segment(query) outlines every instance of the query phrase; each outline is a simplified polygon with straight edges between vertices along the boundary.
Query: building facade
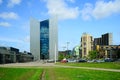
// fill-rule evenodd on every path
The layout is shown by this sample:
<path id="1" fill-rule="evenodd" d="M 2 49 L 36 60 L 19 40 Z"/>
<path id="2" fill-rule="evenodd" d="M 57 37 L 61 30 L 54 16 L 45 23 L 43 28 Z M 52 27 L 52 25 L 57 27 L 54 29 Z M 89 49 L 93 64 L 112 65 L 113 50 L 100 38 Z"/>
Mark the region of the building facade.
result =
<path id="1" fill-rule="evenodd" d="M 99 53 L 99 58 L 106 58 L 117 59 L 118 58 L 119 60 L 120 56 L 120 52 L 119 54 L 120 49 L 120 45 L 98 45 L 97 44 L 96 49 Z"/>
<path id="2" fill-rule="evenodd" d="M 94 46 L 97 45 L 113 45 L 113 38 L 112 33 L 105 33 L 107 34 L 103 34 L 101 37 L 97 38 L 94 38 Z"/>
<path id="3" fill-rule="evenodd" d="M 86 33 L 83 33 L 82 37 L 81 38 L 81 43 L 82 53 L 82 57 L 87 57 L 89 53 L 89 51 L 93 50 L 93 37 L 90 35 Z"/>
<path id="4" fill-rule="evenodd" d="M 102 37 L 102 45 L 113 45 L 113 39 L 112 41 L 113 38 L 112 33 L 105 33 L 107 34 L 103 34 Z"/>
<path id="5" fill-rule="evenodd" d="M 23 62 L 28 62 L 33 61 L 33 57 L 32 53 L 26 52 L 19 52 L 19 49 L 12 47 L 8 47 L 0 46 L 0 64 L 10 63 Z"/>
<path id="6" fill-rule="evenodd" d="M 34 56 L 34 60 L 50 59 L 55 60 L 53 59 L 58 59 L 58 38 L 57 19 L 55 18 L 47 19 L 49 20 L 39 21 L 37 20 L 32 18 L 30 21 L 30 52 L 33 53 Z"/>
<path id="7" fill-rule="evenodd" d="M 82 46 L 78 45 L 74 47 L 73 50 L 73 56 L 74 56 L 78 59 L 82 57 L 81 47 Z"/>

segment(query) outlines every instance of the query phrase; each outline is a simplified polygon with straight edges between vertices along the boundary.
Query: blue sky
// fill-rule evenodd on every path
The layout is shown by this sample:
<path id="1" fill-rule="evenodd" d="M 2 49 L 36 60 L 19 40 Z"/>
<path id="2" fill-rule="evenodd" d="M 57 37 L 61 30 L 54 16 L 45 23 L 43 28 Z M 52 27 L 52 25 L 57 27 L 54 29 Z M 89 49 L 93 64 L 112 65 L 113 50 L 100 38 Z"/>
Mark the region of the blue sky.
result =
<path id="1" fill-rule="evenodd" d="M 58 45 L 59 50 L 63 50 L 63 47 L 66 46 L 66 42 L 70 42 L 68 48 L 71 49 L 77 45 L 81 44 L 80 43 L 80 40 L 82 33 L 86 32 L 92 35 L 94 38 L 99 37 L 103 34 L 109 32 L 109 33 L 113 33 L 113 44 L 116 45 L 120 44 L 120 9 L 119 4 L 120 6 L 120 0 L 0 0 L 0 46 L 10 46 L 18 48 L 22 51 L 27 50 L 25 51 L 30 51 L 30 39 L 29 41 L 30 35 L 30 27 L 29 23 L 30 21 L 30 17 L 33 17 L 41 21 L 49 18 L 52 16 L 57 15 L 58 19 L 58 37 L 59 47 Z"/>

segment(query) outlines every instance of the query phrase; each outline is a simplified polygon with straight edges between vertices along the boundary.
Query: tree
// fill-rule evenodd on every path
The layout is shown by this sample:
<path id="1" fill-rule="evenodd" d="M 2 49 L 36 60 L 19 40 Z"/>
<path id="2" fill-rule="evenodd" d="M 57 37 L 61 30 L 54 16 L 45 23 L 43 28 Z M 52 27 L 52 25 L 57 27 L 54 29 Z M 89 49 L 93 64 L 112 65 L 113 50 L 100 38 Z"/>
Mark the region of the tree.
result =
<path id="1" fill-rule="evenodd" d="M 93 51 L 89 51 L 89 55 L 88 55 L 90 59 L 96 59 L 98 56 L 98 52 L 94 50 Z"/>
<path id="2" fill-rule="evenodd" d="M 62 54 L 59 54 L 59 58 L 57 59 L 62 60 L 64 58 L 64 54 L 60 53 Z"/>
<path id="3" fill-rule="evenodd" d="M 117 59 L 119 59 L 120 57 L 120 49 L 117 49 L 116 51 Z"/>
<path id="4" fill-rule="evenodd" d="M 105 51 L 103 50 L 99 50 L 99 58 L 105 58 Z"/>

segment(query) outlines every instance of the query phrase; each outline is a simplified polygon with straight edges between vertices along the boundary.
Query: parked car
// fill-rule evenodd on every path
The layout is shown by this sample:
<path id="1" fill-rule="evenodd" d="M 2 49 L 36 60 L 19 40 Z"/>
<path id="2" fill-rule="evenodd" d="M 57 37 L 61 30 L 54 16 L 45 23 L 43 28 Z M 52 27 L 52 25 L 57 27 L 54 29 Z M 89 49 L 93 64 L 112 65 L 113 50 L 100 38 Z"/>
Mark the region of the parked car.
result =
<path id="1" fill-rule="evenodd" d="M 49 63 L 53 63 L 55 61 L 51 59 L 46 61 Z"/>
<path id="2" fill-rule="evenodd" d="M 98 60 L 94 59 L 92 60 L 88 60 L 87 62 L 91 63 L 92 62 L 96 62 L 100 63 L 101 62 L 106 62 L 103 60 Z"/>
<path id="3" fill-rule="evenodd" d="M 77 61 L 73 59 L 69 59 L 66 61 L 71 62 L 75 62 Z"/>
<path id="4" fill-rule="evenodd" d="M 105 62 L 105 60 L 97 60 L 95 61 L 100 63 L 102 62 Z"/>
<path id="5" fill-rule="evenodd" d="M 89 60 L 86 62 L 90 63 L 94 62 L 94 60 Z"/>
<path id="6" fill-rule="evenodd" d="M 67 63 L 68 61 L 65 57 L 62 61 L 61 59 L 61 63 Z"/>
<path id="7" fill-rule="evenodd" d="M 106 58 L 105 61 L 106 62 L 113 62 L 114 60 L 110 58 Z"/>
<path id="8" fill-rule="evenodd" d="M 86 62 L 88 61 L 84 59 L 80 59 L 80 60 L 77 61 L 79 62 Z"/>

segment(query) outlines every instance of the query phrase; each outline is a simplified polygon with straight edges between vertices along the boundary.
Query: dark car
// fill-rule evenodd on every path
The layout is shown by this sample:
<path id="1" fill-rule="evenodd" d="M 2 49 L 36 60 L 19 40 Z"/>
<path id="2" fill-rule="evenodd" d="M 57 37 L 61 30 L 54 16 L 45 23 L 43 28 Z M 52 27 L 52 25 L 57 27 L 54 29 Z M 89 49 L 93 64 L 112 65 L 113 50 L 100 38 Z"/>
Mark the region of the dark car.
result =
<path id="1" fill-rule="evenodd" d="M 105 61 L 106 62 L 113 62 L 114 60 L 110 58 L 106 58 Z"/>
<path id="2" fill-rule="evenodd" d="M 79 59 L 81 60 L 78 60 L 78 62 L 87 62 L 87 61 L 83 59 Z"/>

